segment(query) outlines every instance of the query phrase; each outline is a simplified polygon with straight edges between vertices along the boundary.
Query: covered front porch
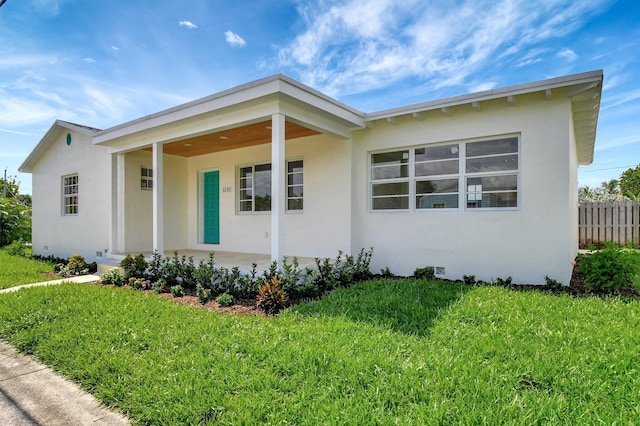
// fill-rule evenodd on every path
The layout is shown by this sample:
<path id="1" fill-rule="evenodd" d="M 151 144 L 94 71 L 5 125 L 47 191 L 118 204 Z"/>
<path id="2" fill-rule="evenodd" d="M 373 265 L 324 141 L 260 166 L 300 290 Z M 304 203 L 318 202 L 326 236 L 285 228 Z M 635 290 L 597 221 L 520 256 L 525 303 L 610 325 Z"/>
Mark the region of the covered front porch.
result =
<path id="1" fill-rule="evenodd" d="M 264 270 L 274 261 L 280 265 L 284 256 L 299 252 L 301 267 L 314 265 L 313 257 L 334 257 L 338 250 L 350 252 L 350 192 L 336 193 L 336 188 L 349 188 L 349 140 L 353 129 L 365 128 L 362 114 L 284 76 L 278 75 L 230 90 L 104 131 L 96 136 L 94 143 L 108 147 L 111 154 L 110 256 L 142 252 L 149 255 L 155 250 L 171 257 L 176 247 L 181 255 L 193 256 L 196 262 L 214 251 L 217 265 L 250 269 L 253 262 L 258 264 L 257 270 Z M 247 169 L 246 164 L 270 167 L 268 211 L 246 211 L 245 194 L 238 173 Z M 288 212 L 288 159 L 295 158 L 301 166 L 304 157 L 304 211 Z M 145 204 L 131 195 L 139 178 L 125 166 L 130 155 L 141 157 L 145 154 L 152 176 L 141 175 L 148 192 L 138 194 Z M 220 213 L 211 219 L 205 190 L 212 182 L 215 187 L 214 206 Z M 209 224 L 215 222 L 219 228 L 220 236 L 210 233 Z M 149 235 L 134 240 L 141 228 L 150 229 Z M 324 227 L 331 228 L 335 236 L 323 231 Z M 305 197 L 308 189 L 316 198 Z M 257 169 L 248 179 L 256 179 Z M 337 221 L 329 213 L 341 216 Z M 303 141 L 289 145 L 293 139 Z M 137 209 L 135 217 L 130 212 Z"/>

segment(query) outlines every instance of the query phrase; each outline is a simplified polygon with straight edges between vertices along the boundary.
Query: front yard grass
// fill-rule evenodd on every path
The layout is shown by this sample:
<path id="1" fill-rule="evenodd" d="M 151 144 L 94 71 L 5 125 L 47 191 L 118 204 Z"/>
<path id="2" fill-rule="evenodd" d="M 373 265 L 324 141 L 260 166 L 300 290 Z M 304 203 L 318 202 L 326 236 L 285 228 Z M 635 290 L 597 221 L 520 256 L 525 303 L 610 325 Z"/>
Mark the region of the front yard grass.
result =
<path id="1" fill-rule="evenodd" d="M 0 290 L 11 287 L 38 282 L 46 281 L 59 278 L 54 276 L 51 277 L 44 275 L 53 272 L 54 266 L 51 264 L 34 260 L 19 256 L 14 256 L 10 255 L 4 250 L 0 249 Z"/>
<path id="2" fill-rule="evenodd" d="M 119 288 L 72 284 L 36 288 L 0 296 L 0 337 L 73 379 L 105 404 L 117 408 L 138 424 L 591 424 L 631 424 L 640 417 L 640 302 L 615 299 L 582 298 L 494 287 L 466 287 L 459 284 L 404 280 L 378 280 L 335 291 L 321 301 L 292 307 L 278 317 L 234 316 L 176 304 L 151 294 Z"/>

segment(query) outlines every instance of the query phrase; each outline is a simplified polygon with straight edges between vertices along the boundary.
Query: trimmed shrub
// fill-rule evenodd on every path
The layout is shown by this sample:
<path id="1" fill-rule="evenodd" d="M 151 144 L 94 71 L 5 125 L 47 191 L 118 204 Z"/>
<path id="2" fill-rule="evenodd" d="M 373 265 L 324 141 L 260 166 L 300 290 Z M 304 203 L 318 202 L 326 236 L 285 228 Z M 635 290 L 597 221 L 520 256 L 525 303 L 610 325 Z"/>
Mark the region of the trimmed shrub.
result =
<path id="1" fill-rule="evenodd" d="M 197 284 L 196 289 L 196 293 L 200 303 L 204 304 L 208 302 L 211 296 L 211 290 L 203 287 L 201 284 Z"/>
<path id="2" fill-rule="evenodd" d="M 224 307 L 231 306 L 235 301 L 233 296 L 227 293 L 223 293 L 218 296 L 217 296 L 215 300 L 219 305 Z"/>
<path id="3" fill-rule="evenodd" d="M 66 267 L 69 273 L 75 275 L 80 275 L 88 272 L 90 266 L 86 262 L 83 256 L 77 254 L 73 254 L 69 259 L 67 263 Z"/>
<path id="4" fill-rule="evenodd" d="M 146 271 L 148 266 L 147 262 L 142 254 L 139 254 L 133 257 L 128 253 L 122 261 L 121 260 L 120 266 L 124 269 L 125 277 L 126 279 L 133 278 L 142 278 L 146 277 Z"/>
<path id="5" fill-rule="evenodd" d="M 434 281 L 435 277 L 434 267 L 426 267 L 424 268 L 417 268 L 414 272 L 413 276 L 417 279 L 425 279 L 428 281 Z"/>
<path id="6" fill-rule="evenodd" d="M 125 281 L 124 277 L 119 272 L 118 268 L 112 268 L 112 269 L 105 271 L 102 275 L 100 280 L 102 284 L 107 285 L 114 285 L 119 287 L 124 285 Z"/>
<path id="7" fill-rule="evenodd" d="M 185 293 L 183 287 L 180 285 L 173 285 L 175 286 L 171 286 L 170 290 L 171 294 L 175 297 L 183 297 Z"/>
<path id="8" fill-rule="evenodd" d="M 623 287 L 632 286 L 635 275 L 633 263 L 630 258 L 629 253 L 623 250 L 617 245 L 609 243 L 605 245 L 605 249 L 588 254 L 578 256 L 578 265 L 584 279 L 586 288 L 590 291 L 604 293 L 614 293 L 619 291 Z"/>

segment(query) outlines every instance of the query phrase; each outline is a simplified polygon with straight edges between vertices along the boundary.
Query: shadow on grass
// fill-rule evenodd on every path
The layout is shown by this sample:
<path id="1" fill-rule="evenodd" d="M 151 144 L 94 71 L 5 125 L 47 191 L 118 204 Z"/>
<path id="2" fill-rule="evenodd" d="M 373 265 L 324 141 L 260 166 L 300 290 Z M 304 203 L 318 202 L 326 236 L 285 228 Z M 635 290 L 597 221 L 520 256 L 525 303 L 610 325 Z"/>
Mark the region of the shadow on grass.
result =
<path id="1" fill-rule="evenodd" d="M 428 336 L 435 321 L 447 307 L 456 302 L 473 288 L 460 283 L 442 282 L 428 282 L 424 280 L 404 279 L 382 279 L 360 283 L 348 289 L 337 289 L 328 296 L 319 301 L 295 306 L 291 310 L 310 317 L 335 316 L 347 318 L 351 320 L 384 326 L 401 333 L 419 336 Z"/>

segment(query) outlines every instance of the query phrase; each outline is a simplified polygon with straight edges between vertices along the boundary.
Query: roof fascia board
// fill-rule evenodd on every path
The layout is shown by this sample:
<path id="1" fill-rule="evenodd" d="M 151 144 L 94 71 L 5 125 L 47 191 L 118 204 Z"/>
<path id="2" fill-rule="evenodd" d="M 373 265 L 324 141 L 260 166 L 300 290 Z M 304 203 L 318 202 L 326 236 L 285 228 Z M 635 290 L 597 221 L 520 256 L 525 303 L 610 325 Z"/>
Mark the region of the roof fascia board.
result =
<path id="1" fill-rule="evenodd" d="M 62 133 L 64 129 L 75 131 L 91 137 L 97 132 L 92 131 L 87 128 L 80 126 L 61 120 L 56 120 L 48 130 L 18 169 L 19 172 L 24 173 L 31 173 L 35 164 L 41 156 L 48 149 L 58 136 Z"/>
<path id="2" fill-rule="evenodd" d="M 267 96 L 279 93 L 285 93 L 313 106 L 328 112 L 342 119 L 353 122 L 355 126 L 364 127 L 363 114 L 292 79 L 281 74 L 268 77 L 233 88 L 172 108 L 112 127 L 97 133 L 94 138 L 94 143 L 99 144 L 128 135 L 189 118 L 199 115 L 221 110 L 230 107 L 247 102 L 256 101 Z"/>
<path id="3" fill-rule="evenodd" d="M 150 146 L 155 142 L 168 143 L 209 133 L 222 131 L 226 129 L 259 122 L 269 118 L 278 111 L 278 100 L 270 97 L 269 102 L 265 102 L 253 108 L 229 108 L 217 114 L 195 116 L 180 122 L 169 123 L 138 132 L 129 136 L 109 139 L 109 153 L 121 153 L 136 150 Z"/>
<path id="4" fill-rule="evenodd" d="M 602 80 L 603 73 L 602 70 L 598 70 L 588 72 L 538 81 L 468 94 L 460 95 L 448 98 L 379 111 L 373 113 L 365 114 L 365 122 L 426 111 L 472 103 L 496 99 L 504 97 L 521 95 L 575 85 L 596 83 Z"/>

